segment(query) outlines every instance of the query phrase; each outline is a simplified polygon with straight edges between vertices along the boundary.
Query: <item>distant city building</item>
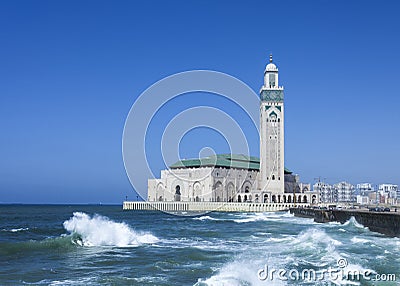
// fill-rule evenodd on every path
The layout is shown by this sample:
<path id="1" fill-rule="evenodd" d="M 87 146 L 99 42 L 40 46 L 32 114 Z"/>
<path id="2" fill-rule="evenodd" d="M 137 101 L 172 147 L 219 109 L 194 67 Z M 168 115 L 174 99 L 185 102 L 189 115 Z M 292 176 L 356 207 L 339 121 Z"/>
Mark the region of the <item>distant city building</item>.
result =
<path id="1" fill-rule="evenodd" d="M 374 188 L 372 184 L 370 183 L 361 183 L 356 185 L 356 189 L 355 191 L 356 195 L 367 196 L 368 196 L 368 194 L 374 191 Z"/>
<path id="2" fill-rule="evenodd" d="M 396 204 L 400 203 L 400 192 L 397 184 L 381 184 L 375 189 L 371 183 L 360 183 L 355 186 L 350 183 L 344 181 L 333 185 L 322 182 L 318 182 L 313 185 L 313 191 L 319 194 L 319 203 L 345 203 L 356 202 L 363 205 L 372 204 Z"/>
<path id="3" fill-rule="evenodd" d="M 318 182 L 313 185 L 313 191 L 319 194 L 319 202 L 322 203 L 334 203 L 338 202 L 338 198 L 337 193 L 334 188 L 330 185 L 324 182 Z"/>
<path id="4" fill-rule="evenodd" d="M 366 205 L 368 205 L 370 202 L 370 200 L 368 196 L 358 195 L 357 194 L 356 199 L 357 204 Z"/>
<path id="5" fill-rule="evenodd" d="M 384 194 L 388 194 L 386 195 L 390 198 L 399 198 L 399 194 L 398 185 L 390 184 L 380 184 L 378 187 L 379 192 L 383 195 Z"/>
<path id="6" fill-rule="evenodd" d="M 353 202 L 355 201 L 354 190 L 355 190 L 354 185 L 351 184 L 347 182 L 343 181 L 343 182 L 338 183 L 333 186 L 335 192 L 337 197 L 337 202 Z"/>
<path id="7" fill-rule="evenodd" d="M 380 201 L 378 192 L 370 192 L 368 195 L 370 205 L 371 204 L 376 204 L 380 202 L 378 201 Z"/>

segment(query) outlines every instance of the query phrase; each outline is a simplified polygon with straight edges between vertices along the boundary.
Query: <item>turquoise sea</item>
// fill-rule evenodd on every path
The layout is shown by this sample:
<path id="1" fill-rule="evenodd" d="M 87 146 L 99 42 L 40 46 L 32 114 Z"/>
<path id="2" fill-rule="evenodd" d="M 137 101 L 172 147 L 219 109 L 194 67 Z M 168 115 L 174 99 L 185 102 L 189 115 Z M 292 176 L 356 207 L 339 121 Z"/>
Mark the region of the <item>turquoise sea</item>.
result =
<path id="1" fill-rule="evenodd" d="M 323 224 L 314 223 L 311 219 L 297 218 L 286 212 L 272 213 L 211 213 L 194 217 L 168 214 L 160 212 L 144 212 L 122 211 L 121 206 L 0 205 L 0 285 L 220 285 L 400 285 L 400 239 L 387 237 L 370 231 L 352 219 L 343 225 L 337 223 Z M 317 277 L 312 277 L 311 270 L 315 271 Z"/>

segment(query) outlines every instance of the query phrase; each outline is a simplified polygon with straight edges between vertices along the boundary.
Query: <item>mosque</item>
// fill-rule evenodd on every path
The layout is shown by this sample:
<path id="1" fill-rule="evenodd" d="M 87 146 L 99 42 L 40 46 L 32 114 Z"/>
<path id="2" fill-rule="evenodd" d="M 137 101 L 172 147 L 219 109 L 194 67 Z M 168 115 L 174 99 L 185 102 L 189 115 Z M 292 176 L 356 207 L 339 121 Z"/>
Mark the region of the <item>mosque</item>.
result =
<path id="1" fill-rule="evenodd" d="M 264 83 L 260 90 L 260 158 L 238 154 L 221 154 L 198 159 L 187 159 L 176 162 L 167 169 L 161 171 L 161 179 L 148 179 L 148 202 L 219 202 L 284 204 L 303 203 L 312 204 L 318 202 L 318 194 L 310 190 L 310 184 L 299 183 L 299 177 L 284 167 L 284 88 L 279 85 L 279 75 L 277 66 L 273 62 L 271 54 L 269 61 L 264 72 Z"/>

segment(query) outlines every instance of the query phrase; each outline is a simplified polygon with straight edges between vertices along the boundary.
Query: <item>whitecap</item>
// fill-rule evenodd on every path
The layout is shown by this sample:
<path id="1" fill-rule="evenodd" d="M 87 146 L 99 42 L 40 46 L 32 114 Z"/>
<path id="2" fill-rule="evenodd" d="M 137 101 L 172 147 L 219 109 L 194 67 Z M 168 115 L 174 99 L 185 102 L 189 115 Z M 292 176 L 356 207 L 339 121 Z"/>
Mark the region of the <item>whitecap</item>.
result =
<path id="1" fill-rule="evenodd" d="M 160 239 L 149 233 L 141 232 L 137 232 L 131 229 L 127 224 L 115 222 L 103 216 L 97 215 L 91 217 L 85 213 L 79 212 L 75 212 L 71 218 L 63 223 L 64 229 L 78 237 L 72 241 L 78 245 L 87 246 L 112 246 L 123 247 L 136 246 L 144 244 L 151 244 L 156 242 Z"/>
<path id="2" fill-rule="evenodd" d="M 260 221 L 281 221 L 284 216 L 280 215 L 272 214 L 272 215 L 269 213 L 253 213 L 255 214 L 248 215 L 238 219 L 237 219 L 232 220 L 237 223 L 244 223 Z"/>
<path id="3" fill-rule="evenodd" d="M 265 241 L 272 242 L 280 242 L 289 241 L 293 239 L 289 237 L 277 238 L 272 237 L 270 238 L 269 238 Z"/>
<path id="4" fill-rule="evenodd" d="M 221 219 L 214 218 L 209 216 L 202 216 L 200 217 L 195 217 L 191 219 L 196 220 L 201 220 L 199 221 L 208 220 L 217 221 Z"/>
<path id="5" fill-rule="evenodd" d="M 13 233 L 17 232 L 26 231 L 30 229 L 28 228 L 14 228 L 10 229 L 3 229 L 0 231 L 7 232 L 13 232 Z"/>

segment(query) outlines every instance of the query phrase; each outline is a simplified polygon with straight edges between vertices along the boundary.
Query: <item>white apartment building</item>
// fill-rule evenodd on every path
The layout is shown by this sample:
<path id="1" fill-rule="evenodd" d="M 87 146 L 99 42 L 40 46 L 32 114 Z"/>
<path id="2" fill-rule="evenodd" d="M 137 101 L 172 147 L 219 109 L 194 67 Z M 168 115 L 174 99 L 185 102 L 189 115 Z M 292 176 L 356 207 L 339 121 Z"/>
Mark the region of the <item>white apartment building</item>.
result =
<path id="1" fill-rule="evenodd" d="M 336 191 L 337 197 L 337 201 L 340 202 L 354 202 L 355 200 L 354 192 L 355 190 L 354 185 L 351 184 L 347 182 L 343 181 L 338 183 L 333 186 L 335 193 Z"/>
<path id="2" fill-rule="evenodd" d="M 378 187 L 379 192 L 382 196 L 386 196 L 389 198 L 393 198 L 400 199 L 400 194 L 398 189 L 398 185 L 392 184 L 380 184 Z"/>
<path id="3" fill-rule="evenodd" d="M 356 191 L 355 191 L 357 195 L 366 196 L 368 196 L 369 193 L 375 191 L 373 185 L 370 183 L 360 183 L 356 185 Z"/>
<path id="4" fill-rule="evenodd" d="M 313 185 L 313 191 L 318 193 L 319 195 L 319 202 L 322 203 L 334 203 L 338 202 L 338 198 L 337 193 L 333 187 L 333 186 L 330 185 L 324 182 L 318 182 Z"/>

